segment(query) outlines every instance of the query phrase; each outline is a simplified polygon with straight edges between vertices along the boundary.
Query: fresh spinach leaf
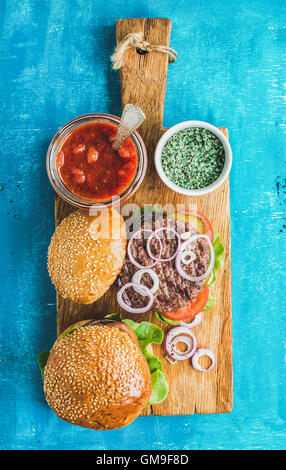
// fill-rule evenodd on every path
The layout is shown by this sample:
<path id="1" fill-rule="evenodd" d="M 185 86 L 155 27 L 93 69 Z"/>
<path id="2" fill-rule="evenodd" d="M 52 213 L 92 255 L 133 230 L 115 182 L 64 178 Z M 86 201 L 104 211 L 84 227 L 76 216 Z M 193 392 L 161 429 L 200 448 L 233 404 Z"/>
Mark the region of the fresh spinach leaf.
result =
<path id="1" fill-rule="evenodd" d="M 171 320 L 165 317 L 161 314 L 159 312 L 155 312 L 155 314 L 158 320 L 169 324 L 173 326 L 176 326 L 181 324 L 181 321 L 179 321 Z"/>
<path id="2" fill-rule="evenodd" d="M 135 333 L 138 339 L 142 352 L 146 359 L 150 370 L 152 382 L 152 391 L 151 396 L 147 405 L 158 403 L 164 400 L 168 393 L 168 386 L 162 368 L 162 363 L 157 357 L 148 351 L 148 346 L 153 343 L 161 344 L 164 338 L 164 334 L 161 328 L 149 322 L 144 321 L 140 323 L 135 322 L 129 319 L 122 319 L 121 314 L 113 314 L 105 316 L 105 318 L 116 319 L 116 321 L 121 321 L 132 329 Z"/>
<path id="3" fill-rule="evenodd" d="M 51 351 L 44 351 L 40 353 L 39 352 L 38 359 L 38 364 L 40 368 L 41 372 L 42 379 L 44 379 L 44 370 L 46 366 L 50 352 Z"/>
<path id="4" fill-rule="evenodd" d="M 113 320 L 121 322 L 122 321 L 122 317 L 121 314 L 117 313 L 114 313 L 106 315 L 105 316 L 104 318 Z"/>
<path id="5" fill-rule="evenodd" d="M 169 387 L 164 375 L 164 374 L 161 369 L 157 369 L 151 374 L 152 386 L 152 390 L 151 395 L 149 401 L 146 406 L 147 406 L 164 401 L 168 393 L 169 389 Z"/>
<path id="6" fill-rule="evenodd" d="M 213 244 L 215 255 L 214 271 L 216 272 L 220 267 L 222 267 L 224 260 L 223 255 L 224 251 L 224 247 L 221 242 L 219 232 L 218 232 L 214 230 L 214 239 Z"/>
<path id="7" fill-rule="evenodd" d="M 138 339 L 142 352 L 146 359 L 150 370 L 152 383 L 152 393 L 147 406 L 153 404 L 162 402 L 166 397 L 168 393 L 168 386 L 162 368 L 162 363 L 157 357 L 148 351 L 148 346 L 153 343 L 161 344 L 164 338 L 164 334 L 161 328 L 151 323 L 144 321 L 140 323 L 134 322 L 133 320 L 127 319 L 122 320 L 122 315 L 113 313 L 105 316 L 105 318 L 112 319 L 116 321 L 121 321 L 132 329 L 135 333 Z M 44 351 L 38 355 L 38 362 L 41 372 L 42 378 L 44 378 L 44 371 L 50 352 L 51 351 Z M 64 337 L 76 330 L 78 328 L 72 328 L 65 333 Z"/>
<path id="8" fill-rule="evenodd" d="M 215 303 L 215 300 L 213 296 L 211 295 L 210 294 L 207 302 L 207 303 L 203 309 L 202 312 L 206 311 L 212 307 Z"/>

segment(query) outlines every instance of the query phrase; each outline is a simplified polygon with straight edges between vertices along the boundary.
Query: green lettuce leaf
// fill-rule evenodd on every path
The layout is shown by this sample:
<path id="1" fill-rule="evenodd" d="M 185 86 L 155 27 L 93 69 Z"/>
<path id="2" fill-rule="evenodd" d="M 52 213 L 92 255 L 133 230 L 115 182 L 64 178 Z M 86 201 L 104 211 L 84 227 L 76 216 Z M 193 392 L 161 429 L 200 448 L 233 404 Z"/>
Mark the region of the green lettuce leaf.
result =
<path id="1" fill-rule="evenodd" d="M 123 322 L 133 330 L 139 325 L 139 324 L 130 319 L 128 319 L 122 320 L 122 315 L 118 313 L 113 313 L 111 314 L 105 315 L 105 317 L 104 318 L 113 320 L 119 322 Z"/>
<path id="2" fill-rule="evenodd" d="M 145 349 L 148 345 L 152 343 L 161 344 L 164 338 L 164 334 L 161 328 L 149 322 L 144 321 L 140 323 L 133 329 L 139 341 L 141 348 L 141 349 Z M 122 321 L 125 323 L 125 320 Z"/>
<path id="3" fill-rule="evenodd" d="M 215 231 L 214 232 L 214 239 L 213 244 L 215 255 L 214 272 L 218 271 L 219 268 L 223 266 L 224 260 L 223 254 L 224 252 L 224 247 L 221 242 L 219 232 Z"/>
<path id="4" fill-rule="evenodd" d="M 157 369 L 151 374 L 152 386 L 152 390 L 150 399 L 146 406 L 152 405 L 153 404 L 163 402 L 166 397 L 169 389 L 163 371 L 159 369 Z"/>
<path id="5" fill-rule="evenodd" d="M 213 296 L 211 295 L 209 295 L 207 303 L 203 309 L 202 312 L 209 310 L 215 303 L 215 300 Z"/>
<path id="6" fill-rule="evenodd" d="M 121 314 L 116 313 L 112 313 L 112 314 L 105 315 L 105 317 L 103 318 L 110 319 L 116 321 L 120 321 L 120 322 L 122 321 L 122 317 Z"/>
<path id="7" fill-rule="evenodd" d="M 155 312 L 155 314 L 158 320 L 169 324 L 173 326 L 176 326 L 181 324 L 181 320 L 179 321 L 171 320 L 165 317 L 161 314 L 159 312 Z"/>
<path id="8" fill-rule="evenodd" d="M 117 321 L 121 321 L 132 329 L 137 336 L 142 352 L 146 359 L 150 370 L 152 383 L 152 391 L 150 399 L 146 406 L 162 402 L 168 394 L 169 388 L 162 369 L 162 364 L 160 360 L 148 351 L 148 346 L 153 343 L 161 344 L 164 338 L 164 334 L 161 328 L 149 322 L 144 321 L 140 323 L 135 322 L 129 319 L 122 319 L 121 314 L 113 314 L 105 316 L 105 318 L 113 319 Z"/>
<path id="9" fill-rule="evenodd" d="M 216 278 L 215 270 L 213 268 L 213 271 L 212 271 L 209 279 L 207 283 L 207 284 L 209 287 L 215 282 Z"/>
<path id="10" fill-rule="evenodd" d="M 79 326 L 75 327 L 74 327 L 70 329 L 64 334 L 63 335 L 61 339 L 63 339 L 63 338 L 77 330 L 79 327 Z"/>
<path id="11" fill-rule="evenodd" d="M 39 352 L 38 359 L 38 364 L 40 368 L 41 372 L 42 379 L 44 379 L 44 370 L 46 366 L 50 352 L 51 351 L 44 351 L 40 353 Z"/>
<path id="12" fill-rule="evenodd" d="M 152 383 L 152 392 L 148 403 L 146 406 L 162 402 L 166 397 L 169 391 L 168 384 L 163 373 L 161 361 L 154 355 L 148 351 L 148 346 L 153 343 L 161 344 L 164 338 L 164 334 L 161 328 L 151 323 L 145 321 L 138 323 L 130 319 L 126 319 L 122 320 L 121 314 L 114 313 L 105 316 L 105 318 L 122 322 L 131 328 L 135 333 L 138 339 L 142 352 L 146 359 L 150 370 Z M 38 356 L 38 362 L 41 372 L 42 378 L 44 378 L 44 371 L 49 355 L 50 351 L 43 351 Z M 63 338 L 77 329 L 77 328 L 72 328 L 66 332 Z"/>
<path id="13" fill-rule="evenodd" d="M 140 211 L 141 215 L 145 213 L 163 213 L 158 209 L 157 205 L 149 204 L 147 204 L 140 208 Z"/>

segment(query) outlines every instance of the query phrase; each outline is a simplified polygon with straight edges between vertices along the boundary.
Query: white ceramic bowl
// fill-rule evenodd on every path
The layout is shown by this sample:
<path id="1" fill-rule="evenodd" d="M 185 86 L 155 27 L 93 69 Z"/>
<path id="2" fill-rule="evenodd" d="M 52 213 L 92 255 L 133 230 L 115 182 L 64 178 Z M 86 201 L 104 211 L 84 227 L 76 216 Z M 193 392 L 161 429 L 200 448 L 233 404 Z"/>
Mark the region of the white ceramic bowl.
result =
<path id="1" fill-rule="evenodd" d="M 214 126 L 206 122 L 198 121 L 184 121 L 168 129 L 161 137 L 156 147 L 155 154 L 155 164 L 157 172 L 162 181 L 170 188 L 178 193 L 188 196 L 198 196 L 206 194 L 217 189 L 225 180 L 229 174 L 232 163 L 232 152 L 228 140 L 220 130 Z M 185 189 L 174 183 L 168 178 L 163 169 L 161 160 L 162 150 L 170 137 L 182 130 L 191 127 L 197 127 L 207 129 L 216 135 L 221 141 L 223 145 L 225 153 L 225 161 L 224 166 L 220 175 L 212 184 L 200 189 Z"/>

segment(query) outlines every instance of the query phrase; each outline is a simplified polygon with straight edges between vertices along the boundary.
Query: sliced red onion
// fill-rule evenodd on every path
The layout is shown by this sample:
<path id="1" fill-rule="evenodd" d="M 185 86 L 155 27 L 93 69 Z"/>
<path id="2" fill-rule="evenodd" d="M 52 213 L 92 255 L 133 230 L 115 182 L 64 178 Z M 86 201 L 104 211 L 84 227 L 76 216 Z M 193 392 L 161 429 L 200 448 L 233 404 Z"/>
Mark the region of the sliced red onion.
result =
<path id="1" fill-rule="evenodd" d="M 173 364 L 177 363 L 177 360 L 173 360 L 171 357 L 166 354 L 165 357 L 168 361 L 169 362 L 171 363 L 169 364 Z"/>
<path id="2" fill-rule="evenodd" d="M 212 271 L 214 266 L 215 256 L 214 249 L 212 244 L 208 236 L 204 234 L 196 234 L 192 236 L 182 244 L 180 248 L 176 257 L 176 263 L 175 261 L 176 268 L 179 274 L 184 278 L 190 281 L 197 282 L 195 281 L 200 281 L 206 278 Z M 207 270 L 203 275 L 196 277 L 188 275 L 183 269 L 182 270 L 181 264 L 183 253 L 186 247 L 192 242 L 201 238 L 206 239 L 208 242 L 210 249 L 211 255 L 211 259 L 210 264 Z"/>
<path id="3" fill-rule="evenodd" d="M 190 238 L 191 236 L 191 232 L 183 232 L 181 235 L 181 239 L 184 240 L 186 240 Z"/>
<path id="4" fill-rule="evenodd" d="M 202 322 L 203 316 L 201 311 L 200 313 L 196 315 L 190 323 L 186 323 L 182 321 L 181 324 L 183 326 L 185 326 L 189 328 L 193 328 Z"/>
<path id="5" fill-rule="evenodd" d="M 122 295 L 123 300 L 125 304 L 129 305 L 131 307 L 132 305 L 130 300 L 125 291 L 124 291 Z M 123 285 L 121 280 L 118 276 L 117 279 L 117 284 L 120 289 Z"/>
<path id="6" fill-rule="evenodd" d="M 203 348 L 199 348 L 195 353 L 192 358 L 192 366 L 197 370 L 203 372 L 207 372 L 211 370 L 214 366 L 216 363 L 216 359 L 214 354 L 212 350 Z M 202 367 L 201 366 L 198 362 L 199 358 L 203 356 L 206 356 L 210 358 L 211 360 L 212 361 L 210 366 L 206 369 Z"/>
<path id="7" fill-rule="evenodd" d="M 151 230 L 147 229 L 143 229 L 141 228 L 132 235 L 127 246 L 127 252 L 130 260 L 132 264 L 134 264 L 137 268 L 141 269 L 142 268 L 151 268 L 155 266 L 158 262 L 161 256 L 162 252 L 162 244 L 160 238 L 157 234 Z M 147 266 L 141 265 L 135 260 L 131 252 L 131 248 L 132 242 L 136 235 L 142 232 L 147 232 L 151 233 L 151 237 L 154 236 L 156 237 L 160 244 L 160 251 L 159 258 L 157 259 L 152 256 L 151 257 L 157 260 L 152 264 Z M 148 242 L 150 238 L 149 236 L 148 240 Z"/>
<path id="8" fill-rule="evenodd" d="M 188 265 L 196 259 L 196 254 L 194 252 L 186 250 L 186 251 L 183 252 L 181 258 L 181 262 L 186 265 Z"/>
<path id="9" fill-rule="evenodd" d="M 174 360 L 178 361 L 182 361 L 190 358 L 195 353 L 197 346 L 197 341 L 195 336 L 193 332 L 188 327 L 182 326 L 178 326 L 171 329 L 167 334 L 165 338 L 165 349 L 168 356 Z M 184 342 L 187 346 L 187 350 L 182 352 L 177 349 L 175 345 L 179 342 Z"/>
<path id="10" fill-rule="evenodd" d="M 146 269 L 141 269 L 135 272 L 134 276 L 133 274 L 132 282 L 137 284 L 141 284 L 141 281 L 142 275 L 146 273 L 149 274 L 153 281 L 153 285 L 151 289 L 150 287 L 150 292 L 152 292 L 152 294 L 156 293 L 159 288 L 159 280 L 158 276 L 156 272 L 149 268 L 144 268 Z M 136 292 L 143 296 L 146 296 L 146 291 L 143 289 L 135 287 L 136 288 L 134 288 Z"/>
<path id="11" fill-rule="evenodd" d="M 154 300 L 154 296 L 149 288 L 141 284 L 142 285 L 132 282 L 123 285 L 117 294 L 117 300 L 120 306 L 125 310 L 131 313 L 144 313 L 150 309 L 152 305 Z M 146 291 L 146 296 L 150 296 L 150 300 L 149 302 L 145 307 L 139 308 L 134 308 L 126 304 L 122 298 L 125 291 L 128 287 L 139 288 Z"/>
<path id="12" fill-rule="evenodd" d="M 178 246 L 176 251 L 175 252 L 171 257 L 167 258 L 160 258 L 160 257 L 162 253 L 161 251 L 159 258 L 154 257 L 151 252 L 150 245 L 152 237 L 152 236 L 149 237 L 147 243 L 147 251 L 149 255 L 151 258 L 161 262 L 171 261 L 176 256 L 180 246 L 180 236 L 178 232 L 177 232 L 173 229 L 167 226 L 165 227 L 161 227 L 154 231 L 153 233 L 157 235 L 159 231 L 160 232 L 166 230 L 173 233 L 177 238 L 178 242 Z"/>

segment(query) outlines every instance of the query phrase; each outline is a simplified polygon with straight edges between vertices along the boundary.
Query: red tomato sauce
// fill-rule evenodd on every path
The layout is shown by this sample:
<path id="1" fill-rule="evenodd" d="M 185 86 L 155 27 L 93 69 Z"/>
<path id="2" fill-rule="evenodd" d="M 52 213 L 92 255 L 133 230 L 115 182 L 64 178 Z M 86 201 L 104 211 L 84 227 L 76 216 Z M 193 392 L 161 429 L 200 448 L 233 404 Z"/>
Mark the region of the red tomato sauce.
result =
<path id="1" fill-rule="evenodd" d="M 121 194 L 129 187 L 133 180 L 137 169 L 137 151 L 130 137 L 125 141 L 118 151 L 112 150 L 112 142 L 114 141 L 117 130 L 117 126 L 107 123 L 98 122 L 94 123 L 85 124 L 74 130 L 64 143 L 57 156 L 57 168 L 61 178 L 66 187 L 74 194 L 85 200 L 90 200 L 96 202 L 103 202 Z"/>

